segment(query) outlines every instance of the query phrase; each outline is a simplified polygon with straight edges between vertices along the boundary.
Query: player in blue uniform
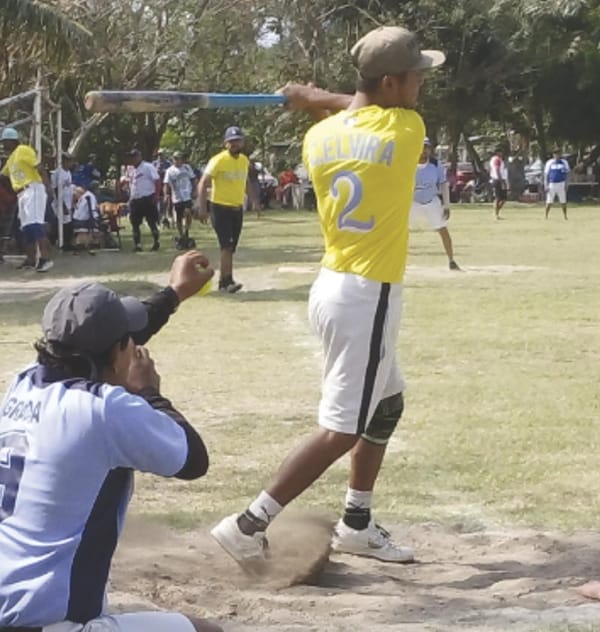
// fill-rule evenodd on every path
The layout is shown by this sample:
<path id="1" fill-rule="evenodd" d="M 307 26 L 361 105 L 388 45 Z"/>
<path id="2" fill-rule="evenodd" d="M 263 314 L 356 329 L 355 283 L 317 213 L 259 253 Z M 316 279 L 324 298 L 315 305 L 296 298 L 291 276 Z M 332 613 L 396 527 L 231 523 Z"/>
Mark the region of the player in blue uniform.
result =
<path id="1" fill-rule="evenodd" d="M 100 284 L 86 282 L 59 290 L 47 304 L 42 318 L 43 338 L 36 344 L 37 362 L 17 375 L 4 398 L 0 412 L 0 632 L 159 632 L 218 632 L 220 626 L 174 613 L 155 612 L 108 616 L 105 609 L 106 586 L 111 562 L 131 495 L 134 469 L 191 481 L 206 474 L 209 456 L 199 434 L 159 391 L 160 379 L 143 344 L 165 324 L 180 302 L 197 292 L 214 274 L 207 259 L 199 252 L 189 252 L 175 259 L 168 286 L 143 303 L 132 297 L 121 298 Z"/>
<path id="2" fill-rule="evenodd" d="M 564 220 L 568 220 L 567 209 L 567 180 L 570 170 L 569 163 L 561 157 L 561 151 L 557 147 L 553 152 L 553 158 L 549 159 L 545 164 L 544 173 L 544 181 L 546 189 L 546 196 L 545 219 L 548 219 L 549 213 L 552 205 L 557 197 L 562 207 Z"/>

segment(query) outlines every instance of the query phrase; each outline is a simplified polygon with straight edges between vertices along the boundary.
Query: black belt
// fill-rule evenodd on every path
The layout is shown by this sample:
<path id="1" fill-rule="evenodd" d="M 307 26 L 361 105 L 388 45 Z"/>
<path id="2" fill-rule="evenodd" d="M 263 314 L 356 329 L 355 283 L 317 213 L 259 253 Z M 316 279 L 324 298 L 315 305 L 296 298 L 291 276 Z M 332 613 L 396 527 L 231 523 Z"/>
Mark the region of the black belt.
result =
<path id="1" fill-rule="evenodd" d="M 0 627 L 0 632 L 42 632 L 43 628 L 41 627 Z"/>

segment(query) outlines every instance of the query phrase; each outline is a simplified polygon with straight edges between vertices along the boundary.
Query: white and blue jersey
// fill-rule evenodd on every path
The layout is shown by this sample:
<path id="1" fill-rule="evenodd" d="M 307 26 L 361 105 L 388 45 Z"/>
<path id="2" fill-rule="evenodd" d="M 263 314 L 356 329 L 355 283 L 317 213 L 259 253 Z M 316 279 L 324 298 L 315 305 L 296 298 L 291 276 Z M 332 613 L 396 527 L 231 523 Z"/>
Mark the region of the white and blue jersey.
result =
<path id="1" fill-rule="evenodd" d="M 190 434 L 187 422 L 179 423 L 170 415 L 155 409 L 147 400 L 118 387 L 78 379 L 65 380 L 52 374 L 56 371 L 38 364 L 17 375 L 3 402 L 0 415 L 0 626 L 42 626 L 65 620 L 83 624 L 101 614 L 110 565 L 132 490 L 134 469 L 166 476 L 195 477 L 180 475 L 188 467 Z"/>
<path id="2" fill-rule="evenodd" d="M 546 162 L 544 171 L 546 184 L 554 184 L 566 182 L 568 174 L 570 170 L 568 162 L 563 159 L 558 159 L 552 158 Z"/>
<path id="3" fill-rule="evenodd" d="M 440 190 L 440 186 L 447 180 L 445 167 L 438 161 L 431 159 L 426 163 L 419 163 L 417 167 L 414 195 L 413 200 L 418 203 L 425 205 L 430 203 L 438 194 Z"/>

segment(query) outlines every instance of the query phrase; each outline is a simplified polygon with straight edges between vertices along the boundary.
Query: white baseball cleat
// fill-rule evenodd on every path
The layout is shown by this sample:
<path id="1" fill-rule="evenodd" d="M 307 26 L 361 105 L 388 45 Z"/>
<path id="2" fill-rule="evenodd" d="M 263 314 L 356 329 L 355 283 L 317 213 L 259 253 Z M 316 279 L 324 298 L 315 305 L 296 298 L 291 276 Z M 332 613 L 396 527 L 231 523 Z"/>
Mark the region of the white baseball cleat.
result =
<path id="1" fill-rule="evenodd" d="M 366 529 L 358 530 L 349 527 L 340 519 L 334 529 L 334 534 L 332 540 L 332 548 L 335 552 L 352 554 L 361 556 L 372 557 L 385 562 L 405 563 L 414 562 L 414 552 L 412 548 L 397 545 L 392 542 L 390 533 L 372 520 Z"/>
<path id="2" fill-rule="evenodd" d="M 264 531 L 258 531 L 251 535 L 244 534 L 240 529 L 237 522 L 238 514 L 234 514 L 225 518 L 212 529 L 210 534 L 229 555 L 245 569 L 254 571 L 261 570 L 258 568 L 268 560 L 268 542 Z"/>

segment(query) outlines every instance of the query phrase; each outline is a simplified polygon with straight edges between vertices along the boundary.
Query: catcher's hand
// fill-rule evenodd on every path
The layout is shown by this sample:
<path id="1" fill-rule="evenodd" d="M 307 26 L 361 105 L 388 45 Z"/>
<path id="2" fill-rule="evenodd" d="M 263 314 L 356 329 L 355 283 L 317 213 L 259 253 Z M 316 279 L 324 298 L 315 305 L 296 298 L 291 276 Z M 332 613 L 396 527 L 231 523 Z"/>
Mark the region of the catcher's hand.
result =
<path id="1" fill-rule="evenodd" d="M 197 293 L 211 279 L 214 274 L 214 270 L 210 265 L 208 258 L 199 251 L 189 251 L 175 258 L 171 268 L 169 285 L 173 288 L 181 302 Z"/>

